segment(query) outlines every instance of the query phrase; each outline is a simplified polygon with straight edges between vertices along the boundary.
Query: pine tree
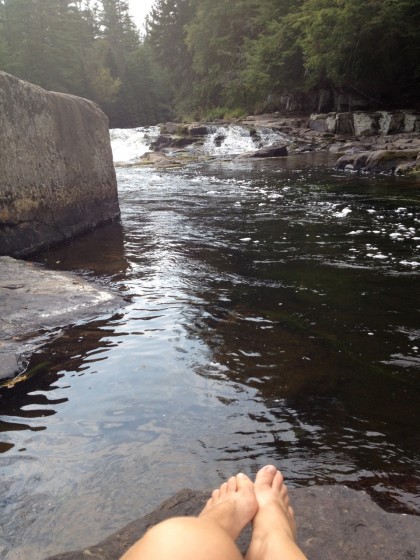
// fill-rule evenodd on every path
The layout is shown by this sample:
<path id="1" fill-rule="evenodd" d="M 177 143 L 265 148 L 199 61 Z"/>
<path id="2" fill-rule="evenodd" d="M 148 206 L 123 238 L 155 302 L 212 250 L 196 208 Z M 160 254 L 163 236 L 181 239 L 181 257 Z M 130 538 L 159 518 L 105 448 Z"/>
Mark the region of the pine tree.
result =
<path id="1" fill-rule="evenodd" d="M 191 86 L 195 79 L 192 67 L 192 60 L 190 52 L 186 44 L 186 26 L 191 20 L 195 12 L 192 0 L 156 0 L 154 5 L 146 20 L 146 44 L 150 46 L 152 54 L 155 60 L 154 65 L 163 69 L 169 78 L 175 102 L 178 106 L 182 106 L 185 100 L 190 100 Z"/>

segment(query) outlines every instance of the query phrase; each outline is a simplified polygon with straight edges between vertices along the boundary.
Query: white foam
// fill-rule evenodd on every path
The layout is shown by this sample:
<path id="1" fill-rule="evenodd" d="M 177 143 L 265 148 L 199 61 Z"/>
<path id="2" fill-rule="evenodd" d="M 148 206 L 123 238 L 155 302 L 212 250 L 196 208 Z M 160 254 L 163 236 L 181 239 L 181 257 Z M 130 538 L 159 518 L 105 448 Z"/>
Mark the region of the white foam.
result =
<path id="1" fill-rule="evenodd" d="M 131 129 L 111 129 L 110 134 L 114 165 L 124 165 L 136 163 L 144 154 L 150 151 L 150 145 L 159 136 L 159 127 L 156 126 L 147 128 L 143 127 Z"/>

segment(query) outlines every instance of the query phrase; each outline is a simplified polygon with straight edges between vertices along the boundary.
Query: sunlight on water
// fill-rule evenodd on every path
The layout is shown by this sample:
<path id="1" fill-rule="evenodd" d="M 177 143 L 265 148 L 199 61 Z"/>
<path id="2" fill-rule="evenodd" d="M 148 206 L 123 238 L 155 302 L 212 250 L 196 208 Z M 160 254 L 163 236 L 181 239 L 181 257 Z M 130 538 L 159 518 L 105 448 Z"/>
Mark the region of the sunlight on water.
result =
<path id="1" fill-rule="evenodd" d="M 0 552 L 1 558 L 40 560 L 51 554 L 92 544 L 148 511 L 181 488 L 211 488 L 236 470 L 252 474 L 267 461 L 278 463 L 292 486 L 339 483 L 366 489 L 383 507 L 411 512 L 418 506 L 419 386 L 418 270 L 419 256 L 419 183 L 411 179 L 339 175 L 310 155 L 273 162 L 196 165 L 176 170 L 157 170 L 133 167 L 117 169 L 122 220 L 39 256 L 48 267 L 75 271 L 123 294 L 127 303 L 116 315 L 71 327 L 29 361 L 34 375 L 12 390 L 2 390 L 2 489 Z"/>

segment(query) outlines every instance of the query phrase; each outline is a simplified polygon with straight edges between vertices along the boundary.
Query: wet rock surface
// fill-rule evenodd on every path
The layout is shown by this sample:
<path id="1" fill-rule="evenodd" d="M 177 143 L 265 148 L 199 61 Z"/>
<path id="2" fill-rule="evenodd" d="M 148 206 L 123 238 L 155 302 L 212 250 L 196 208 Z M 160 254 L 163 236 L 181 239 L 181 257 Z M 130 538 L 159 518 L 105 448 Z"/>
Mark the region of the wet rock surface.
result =
<path id="1" fill-rule="evenodd" d="M 308 488 L 291 489 L 290 493 L 298 524 L 298 538 L 300 546 L 311 560 L 336 560 L 340 558 L 348 560 L 377 560 L 414 559 L 420 556 L 420 544 L 418 537 L 420 530 L 420 517 L 390 513 L 385 512 L 371 500 L 367 494 L 340 486 L 320 486 Z M 209 492 L 183 490 L 162 504 L 151 513 L 133 522 L 95 546 L 50 557 L 46 560 L 116 560 L 152 526 L 167 518 L 175 516 L 196 515 L 200 512 L 209 496 Z M 242 552 L 246 551 L 250 537 L 250 529 L 246 529 L 240 538 L 238 544 Z"/>
<path id="2" fill-rule="evenodd" d="M 3 256 L 0 260 L 0 382 L 20 373 L 25 368 L 25 357 L 42 345 L 53 336 L 59 336 L 61 328 L 83 319 L 88 319 L 103 312 L 108 312 L 119 307 L 124 303 L 121 297 L 105 289 L 95 285 L 73 274 L 42 269 L 40 265 Z"/>

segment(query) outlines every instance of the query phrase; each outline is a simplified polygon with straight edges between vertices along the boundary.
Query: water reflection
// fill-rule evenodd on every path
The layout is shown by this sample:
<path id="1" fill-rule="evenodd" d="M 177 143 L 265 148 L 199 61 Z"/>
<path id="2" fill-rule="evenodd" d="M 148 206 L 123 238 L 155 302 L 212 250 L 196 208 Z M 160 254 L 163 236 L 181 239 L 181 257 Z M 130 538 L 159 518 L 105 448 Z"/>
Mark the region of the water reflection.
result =
<path id="1" fill-rule="evenodd" d="M 0 540 L 8 559 L 38 558 L 96 541 L 149 509 L 182 487 L 211 487 L 237 469 L 253 473 L 268 460 L 279 463 L 292 484 L 344 483 L 368 490 L 385 508 L 412 511 L 418 504 L 419 395 L 418 350 L 420 339 L 416 307 L 419 252 L 419 184 L 412 180 L 339 176 L 321 166 L 313 170 L 314 156 L 272 164 L 228 164 L 159 172 L 135 168 L 118 170 L 123 225 L 113 224 L 73 243 L 38 256 L 47 266 L 78 271 L 124 292 L 129 305 L 117 315 L 70 328 L 31 359 L 32 376 L 11 390 L 1 390 L 4 477 L 1 519 L 4 535 Z"/>
<path id="2" fill-rule="evenodd" d="M 125 255 L 123 228 L 120 222 L 114 222 L 105 225 L 87 234 L 81 236 L 72 241 L 49 250 L 30 259 L 43 263 L 50 268 L 58 270 L 75 271 L 98 278 L 109 279 L 116 282 L 124 278 L 126 272 L 130 265 Z"/>

